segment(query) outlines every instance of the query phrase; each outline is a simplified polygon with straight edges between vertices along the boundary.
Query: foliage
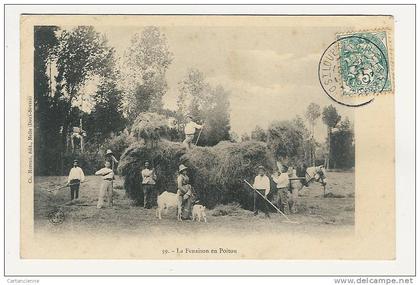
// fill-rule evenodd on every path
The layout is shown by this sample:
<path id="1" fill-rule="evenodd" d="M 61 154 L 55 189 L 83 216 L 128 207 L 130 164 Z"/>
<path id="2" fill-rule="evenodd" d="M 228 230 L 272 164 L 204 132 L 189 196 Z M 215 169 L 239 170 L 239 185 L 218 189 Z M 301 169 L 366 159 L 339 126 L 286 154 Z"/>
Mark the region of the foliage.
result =
<path id="1" fill-rule="evenodd" d="M 251 139 L 252 139 L 257 141 L 266 142 L 267 138 L 267 134 L 266 131 L 259 126 L 257 125 L 253 131 L 251 133 Z"/>
<path id="2" fill-rule="evenodd" d="M 118 89 L 116 82 L 109 80 L 103 80 L 98 87 L 98 89 L 94 97 L 96 103 L 91 112 L 85 121 L 84 128 L 86 130 L 90 137 L 95 136 L 98 141 L 102 141 L 108 137 L 118 133 L 124 129 L 126 124 L 126 120 L 123 115 L 122 110 L 122 91 Z"/>
<path id="3" fill-rule="evenodd" d="M 198 145 L 203 145 L 212 146 L 222 141 L 230 139 L 230 130 L 229 99 L 229 93 L 220 85 L 215 88 L 211 88 L 209 97 L 208 102 L 204 102 L 203 111 L 202 110 L 205 125 L 202 132 Z"/>
<path id="4" fill-rule="evenodd" d="M 141 112 L 155 112 L 159 111 L 163 108 L 162 97 L 167 92 L 166 72 L 173 59 L 173 56 L 169 49 L 166 37 L 156 26 L 149 26 L 144 29 L 141 34 L 136 34 L 132 37 L 130 45 L 125 54 L 125 61 L 126 69 L 124 88 L 128 89 L 127 94 L 127 103 L 125 107 L 128 118 L 131 124 Z"/>
<path id="5" fill-rule="evenodd" d="M 338 113 L 335 107 L 331 105 L 324 107 L 322 114 L 322 119 L 325 125 L 327 125 L 328 128 L 333 128 L 338 124 L 341 119 L 341 117 Z"/>
<path id="6" fill-rule="evenodd" d="M 290 163 L 295 164 L 302 160 L 303 152 L 304 134 L 304 130 L 302 129 L 292 121 L 274 121 L 269 127 L 267 132 L 268 138 L 268 144 L 273 153 L 276 158 L 286 164 Z"/>
<path id="7" fill-rule="evenodd" d="M 229 140 L 230 124 L 229 107 L 230 109 L 229 98 L 230 94 L 223 87 L 219 85 L 214 88 L 207 83 L 205 79 L 205 75 L 200 71 L 196 69 L 189 69 L 185 78 L 178 83 L 179 89 L 179 94 L 177 103 L 178 107 L 178 120 L 183 120 L 187 114 L 191 115 L 196 122 L 205 123 L 198 145 L 205 146 L 210 146 L 215 145 L 219 142 L 225 140 Z"/>
<path id="8" fill-rule="evenodd" d="M 114 50 L 108 47 L 106 39 L 94 30 L 93 26 L 79 26 L 71 31 L 63 30 L 59 40 L 60 45 L 57 54 L 57 67 L 59 75 L 63 77 L 65 89 L 70 101 L 73 100 L 80 88 L 87 80 L 95 74 L 105 76 L 111 72 L 114 60 Z"/>
<path id="9" fill-rule="evenodd" d="M 310 131 L 310 135 L 311 135 L 309 143 L 309 153 L 310 155 L 309 160 L 309 164 L 314 165 L 315 165 L 316 158 L 315 153 L 316 155 L 316 148 L 315 144 L 316 144 L 314 137 L 315 137 L 315 126 L 319 117 L 320 117 L 321 113 L 320 107 L 318 104 L 314 103 L 310 103 L 307 108 L 305 115 L 305 116 L 308 121 L 311 128 Z"/>
<path id="10" fill-rule="evenodd" d="M 307 108 L 305 115 L 306 118 L 310 123 L 312 125 L 316 124 L 316 120 L 320 117 L 321 113 L 320 107 L 318 104 L 314 103 L 310 103 Z"/>
<path id="11" fill-rule="evenodd" d="M 331 137 L 332 129 L 338 124 L 341 119 L 341 117 L 338 113 L 335 107 L 331 105 L 324 107 L 322 114 L 322 119 L 324 123 L 327 127 L 327 132 L 328 138 L 327 142 L 328 148 L 328 156 L 326 160 L 326 165 L 327 169 L 330 168 L 331 148 Z"/>
<path id="12" fill-rule="evenodd" d="M 337 168 L 344 169 L 354 167 L 355 159 L 355 149 L 353 140 L 354 134 L 353 127 L 347 117 L 346 119 L 341 122 L 336 131 L 332 132 L 331 137 L 331 162 L 332 168 Z"/>
<path id="13" fill-rule="evenodd" d="M 59 132 L 60 128 L 59 121 L 60 114 L 59 109 L 61 108 L 60 103 L 51 93 L 51 89 L 49 71 L 49 66 L 54 56 L 54 50 L 58 45 L 58 40 L 56 34 L 58 27 L 52 26 L 35 26 L 34 29 L 34 117 L 34 145 L 35 149 L 34 153 L 35 157 L 35 175 L 43 175 L 53 173 L 53 170 L 58 166 L 56 162 L 60 154 L 59 150 L 56 146 L 60 143 L 60 137 Z"/>
<path id="14" fill-rule="evenodd" d="M 118 75 L 115 69 L 114 50 L 108 46 L 105 38 L 98 33 L 90 26 L 80 26 L 70 30 L 61 30 L 56 27 L 36 27 L 34 38 L 35 55 L 34 70 L 35 114 L 35 159 L 37 175 L 53 175 L 65 173 L 68 164 L 76 154 L 69 152 L 68 135 L 72 126 L 78 125 L 81 117 L 87 124 L 82 126 L 91 132 L 96 134 L 84 145 L 90 149 L 85 155 L 94 157 L 98 150 L 98 146 L 106 137 L 123 129 L 124 124 L 120 107 L 120 91 L 115 88 L 115 81 Z M 83 87 L 94 77 L 99 77 L 101 83 L 96 94 L 93 99 L 93 113 L 89 115 L 75 103 L 83 102 L 82 97 Z M 56 71 L 56 77 L 52 78 L 53 73 L 49 72 L 52 66 Z M 53 94 L 51 84 L 54 80 L 55 86 Z"/>

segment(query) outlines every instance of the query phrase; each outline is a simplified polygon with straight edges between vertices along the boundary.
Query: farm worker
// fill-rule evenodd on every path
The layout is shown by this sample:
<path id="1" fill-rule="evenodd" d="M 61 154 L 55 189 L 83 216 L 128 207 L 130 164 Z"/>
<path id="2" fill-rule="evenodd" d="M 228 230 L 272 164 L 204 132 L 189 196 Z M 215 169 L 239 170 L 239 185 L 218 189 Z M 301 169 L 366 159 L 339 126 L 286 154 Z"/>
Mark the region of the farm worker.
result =
<path id="1" fill-rule="evenodd" d="M 270 182 L 269 178 L 265 174 L 265 169 L 263 166 L 259 166 L 258 169 L 258 175 L 255 177 L 253 186 L 255 190 L 261 193 L 267 200 L 267 195 L 269 194 L 270 190 Z M 258 214 L 259 210 L 262 210 L 265 214 L 266 217 L 269 217 L 267 203 L 259 194 L 254 192 L 254 215 Z"/>
<path id="2" fill-rule="evenodd" d="M 289 207 L 291 213 L 296 213 L 297 211 L 297 206 L 298 192 L 300 188 L 299 184 L 301 183 L 297 180 L 296 170 L 292 167 L 288 167 L 288 176 L 293 179 L 295 179 L 290 182 L 290 187 L 288 203 Z"/>
<path id="3" fill-rule="evenodd" d="M 177 178 L 177 186 L 178 204 L 178 208 L 182 209 L 181 210 L 181 213 L 184 213 L 183 218 L 188 218 L 190 217 L 192 201 L 192 188 L 189 181 L 189 177 L 187 175 L 187 169 L 188 169 L 185 165 L 181 164 L 179 167 L 179 174 Z"/>
<path id="4" fill-rule="evenodd" d="M 150 169 L 150 165 L 148 161 L 146 161 L 144 166 L 146 167 L 141 171 L 142 181 L 142 185 L 144 197 L 144 208 L 151 208 L 152 206 L 151 199 L 157 200 L 157 193 L 155 189 L 155 186 L 157 177 L 155 173 L 154 169 Z"/>
<path id="5" fill-rule="evenodd" d="M 105 156 L 105 160 L 110 162 L 111 164 L 111 168 L 114 172 L 115 170 L 115 164 L 118 164 L 118 161 L 113 154 L 113 153 L 109 148 L 106 152 Z"/>
<path id="6" fill-rule="evenodd" d="M 193 140 L 196 130 L 196 129 L 200 129 L 204 126 L 198 124 L 193 121 L 191 116 L 189 114 L 186 118 L 187 121 L 185 126 L 184 128 L 185 138 L 183 142 L 187 147 L 187 148 L 191 148 L 191 144 Z"/>
<path id="7" fill-rule="evenodd" d="M 69 185 L 70 186 L 71 200 L 78 199 L 79 195 L 79 191 L 80 183 L 84 182 L 85 178 L 84 172 L 83 171 L 78 165 L 78 160 L 75 159 L 73 162 L 73 166 L 70 171 L 69 173 L 67 185 Z"/>
<path id="8" fill-rule="evenodd" d="M 105 162 L 105 167 L 99 170 L 94 174 L 97 175 L 101 175 L 103 180 L 100 188 L 98 201 L 97 208 L 102 208 L 104 203 L 105 197 L 107 200 L 107 205 L 111 207 L 113 203 L 112 199 L 113 191 L 113 186 L 112 182 L 114 178 L 114 173 L 112 169 L 111 168 L 111 163 L 108 161 Z"/>
<path id="9" fill-rule="evenodd" d="M 285 166 L 281 166 L 280 172 L 276 174 L 278 175 L 273 175 L 272 177 L 277 186 L 278 196 L 277 204 L 282 211 L 286 214 L 290 214 L 288 201 L 289 191 L 289 175 L 287 171 L 289 169 Z"/>

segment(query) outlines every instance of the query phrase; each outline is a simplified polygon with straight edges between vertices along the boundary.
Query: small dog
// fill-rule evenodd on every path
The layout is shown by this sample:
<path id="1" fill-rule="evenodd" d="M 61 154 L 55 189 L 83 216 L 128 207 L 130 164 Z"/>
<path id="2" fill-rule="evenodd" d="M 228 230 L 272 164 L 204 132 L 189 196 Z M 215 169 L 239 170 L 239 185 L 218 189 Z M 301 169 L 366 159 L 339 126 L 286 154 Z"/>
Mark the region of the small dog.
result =
<path id="1" fill-rule="evenodd" d="M 202 205 L 196 204 L 193 206 L 192 213 L 192 219 L 193 221 L 198 220 L 200 223 L 201 221 L 202 218 L 206 224 L 207 222 L 206 215 L 205 211 L 206 207 Z"/>

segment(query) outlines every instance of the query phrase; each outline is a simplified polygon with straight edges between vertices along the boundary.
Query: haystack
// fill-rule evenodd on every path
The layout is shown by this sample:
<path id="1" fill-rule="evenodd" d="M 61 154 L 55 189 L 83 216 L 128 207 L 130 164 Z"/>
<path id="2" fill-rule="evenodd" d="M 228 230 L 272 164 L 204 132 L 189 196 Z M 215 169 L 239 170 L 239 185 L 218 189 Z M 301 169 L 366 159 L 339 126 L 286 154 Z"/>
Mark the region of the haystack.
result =
<path id="1" fill-rule="evenodd" d="M 158 176 L 157 186 L 159 193 L 165 191 L 176 192 L 176 180 L 179 164 L 184 163 L 189 169 L 189 178 L 200 202 L 210 208 L 222 203 L 238 202 L 245 208 L 252 209 L 253 203 L 253 191 L 244 185 L 243 180 L 246 179 L 251 182 L 255 176 L 259 165 L 265 166 L 270 172 L 275 164 L 266 144 L 262 142 L 251 141 L 238 143 L 222 142 L 213 147 L 197 147 L 187 150 L 182 144 L 163 140 L 155 148 L 149 148 L 142 142 L 135 143 L 127 149 L 121 158 L 119 169 L 125 180 L 125 187 L 129 197 L 141 203 L 143 197 L 141 186 L 141 179 L 140 172 L 146 160 L 156 167 Z"/>
<path id="2" fill-rule="evenodd" d="M 185 153 L 186 149 L 181 143 L 179 143 L 163 140 L 158 143 L 157 147 L 151 148 L 145 143 L 143 141 L 137 142 L 128 147 L 121 157 L 118 170 L 124 178 L 124 187 L 126 190 L 128 196 L 139 204 L 143 202 L 143 192 L 141 186 L 141 171 L 144 167 L 144 163 L 148 161 L 151 163 L 152 167 L 156 168 L 156 172 L 159 178 L 156 186 L 160 192 L 167 191 L 176 193 L 176 183 L 177 171 L 180 161 L 181 156 Z"/>

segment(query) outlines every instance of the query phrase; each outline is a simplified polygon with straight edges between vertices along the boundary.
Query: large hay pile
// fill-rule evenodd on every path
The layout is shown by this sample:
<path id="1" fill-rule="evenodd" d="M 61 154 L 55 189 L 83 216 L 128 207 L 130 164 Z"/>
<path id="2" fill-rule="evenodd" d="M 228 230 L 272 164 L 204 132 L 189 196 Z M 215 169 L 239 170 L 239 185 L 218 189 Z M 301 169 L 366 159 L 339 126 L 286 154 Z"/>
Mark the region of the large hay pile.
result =
<path id="1" fill-rule="evenodd" d="M 144 162 L 149 161 L 154 168 L 155 166 L 158 178 L 156 187 L 159 189 L 159 192 L 167 191 L 172 192 L 176 192 L 176 183 L 177 171 L 179 164 L 180 158 L 186 151 L 185 147 L 181 144 L 163 140 L 156 147 L 152 148 L 142 141 L 133 144 L 127 148 L 121 157 L 118 170 L 124 178 L 124 187 L 128 196 L 139 204 L 142 204 L 143 200 L 143 192 L 141 186 L 141 171 L 144 167 Z"/>
<path id="2" fill-rule="evenodd" d="M 142 201 L 143 195 L 141 188 L 140 172 L 146 160 L 156 165 L 158 177 L 158 185 L 159 193 L 165 191 L 176 192 L 176 178 L 179 164 L 184 163 L 189 169 L 188 173 L 192 185 L 201 203 L 211 208 L 220 203 L 239 202 L 244 208 L 253 209 L 253 191 L 244 185 L 243 180 L 247 179 L 251 184 L 256 174 L 258 165 L 264 165 L 270 172 L 275 164 L 265 143 L 253 141 L 249 141 L 240 143 L 222 142 L 213 147 L 197 147 L 187 150 L 182 144 L 163 140 L 154 148 L 149 148 L 143 143 L 135 143 L 127 149 L 121 158 L 119 170 L 125 179 L 125 187 L 129 197 L 139 202 Z"/>

